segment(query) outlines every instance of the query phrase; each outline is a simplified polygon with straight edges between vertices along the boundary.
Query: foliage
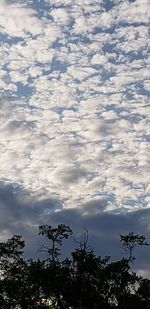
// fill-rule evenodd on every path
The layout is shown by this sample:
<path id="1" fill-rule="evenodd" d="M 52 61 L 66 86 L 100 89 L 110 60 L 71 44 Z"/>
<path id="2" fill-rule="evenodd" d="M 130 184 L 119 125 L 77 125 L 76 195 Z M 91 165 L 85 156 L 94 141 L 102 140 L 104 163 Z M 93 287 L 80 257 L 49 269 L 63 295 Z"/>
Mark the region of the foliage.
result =
<path id="1" fill-rule="evenodd" d="M 148 245 L 144 236 L 137 234 L 130 233 L 127 235 L 120 235 L 122 245 L 129 252 L 127 257 L 115 262 L 111 262 L 109 257 L 101 257 L 96 255 L 93 250 L 88 248 L 88 232 L 86 228 L 81 241 L 74 240 L 78 247 L 71 253 L 71 258 L 66 258 L 60 261 L 61 249 L 64 240 L 69 238 L 72 234 L 70 227 L 59 223 L 58 227 L 52 228 L 51 226 L 45 225 L 39 227 L 39 234 L 46 237 L 47 241 L 41 245 L 41 249 L 46 251 L 48 255 L 48 259 L 44 260 L 36 259 L 25 260 L 23 257 L 23 249 L 25 244 L 20 235 L 15 235 L 6 241 L 0 243 L 0 263 L 1 267 L 0 286 L 0 308 L 5 309 L 55 309 L 100 309 L 123 308 L 123 309 L 136 307 L 137 309 L 150 308 L 150 280 L 138 276 L 131 269 L 131 263 L 135 258 L 132 252 L 136 246 Z"/>
<path id="2" fill-rule="evenodd" d="M 135 258 L 133 254 L 133 251 L 136 246 L 146 246 L 150 245 L 145 241 L 145 236 L 137 234 L 133 234 L 133 232 L 129 233 L 130 234 L 123 236 L 125 235 L 120 235 L 122 245 L 126 252 L 128 252 L 128 259 L 129 261 L 133 261 Z"/>

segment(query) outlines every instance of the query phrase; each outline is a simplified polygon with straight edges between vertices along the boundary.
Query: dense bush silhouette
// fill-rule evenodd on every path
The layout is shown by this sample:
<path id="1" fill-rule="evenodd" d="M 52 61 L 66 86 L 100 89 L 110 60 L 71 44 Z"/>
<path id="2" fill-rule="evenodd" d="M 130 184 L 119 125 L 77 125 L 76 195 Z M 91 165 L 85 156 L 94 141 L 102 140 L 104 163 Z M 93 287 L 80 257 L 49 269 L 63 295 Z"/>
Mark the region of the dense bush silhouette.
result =
<path id="1" fill-rule="evenodd" d="M 76 240 L 77 246 L 71 254 L 71 258 L 60 259 L 62 245 L 64 240 L 69 238 L 72 234 L 70 227 L 60 223 L 57 227 L 53 228 L 51 226 L 45 225 L 39 227 L 39 234 L 47 238 L 46 244 L 41 243 L 41 250 L 47 251 L 47 258 L 34 260 L 32 259 L 26 261 L 23 257 L 23 252 L 25 244 L 21 236 L 15 235 L 6 241 L 0 243 L 0 308 L 5 309 L 48 309 L 52 308 L 63 309 L 96 309 L 100 308 L 104 309 L 117 308 L 129 309 L 134 307 L 137 309 L 145 309 L 150 308 L 150 280 L 140 277 L 131 270 L 131 262 L 135 259 L 133 250 L 137 246 L 148 246 L 144 236 L 138 235 L 131 233 L 127 235 L 120 235 L 120 239 L 123 246 L 127 252 L 127 256 L 116 262 L 111 262 L 109 257 L 105 257 L 97 256 L 94 251 L 88 248 L 88 233 L 86 230 L 81 241 Z"/>

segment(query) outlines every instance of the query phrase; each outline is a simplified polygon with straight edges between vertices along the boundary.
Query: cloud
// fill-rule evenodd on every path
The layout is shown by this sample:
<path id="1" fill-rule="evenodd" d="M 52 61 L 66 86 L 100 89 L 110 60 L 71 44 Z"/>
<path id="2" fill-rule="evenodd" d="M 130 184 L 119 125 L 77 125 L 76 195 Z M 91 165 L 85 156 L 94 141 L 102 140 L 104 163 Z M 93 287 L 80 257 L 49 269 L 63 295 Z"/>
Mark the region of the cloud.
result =
<path id="1" fill-rule="evenodd" d="M 126 1 L 122 3 L 121 3 L 119 12 L 120 11 L 122 13 L 121 16 L 118 17 L 119 20 L 124 21 L 130 24 L 138 22 L 136 23 L 149 23 L 150 17 L 149 11 L 148 9 L 149 5 L 149 1 L 147 0 L 137 0 L 135 1 L 130 3 L 130 4 Z"/>
<path id="2" fill-rule="evenodd" d="M 53 17 L 55 22 L 58 24 L 63 24 L 67 25 L 69 22 L 69 17 L 65 9 L 59 8 L 55 9 L 54 8 L 51 12 L 51 16 Z"/>
<path id="3" fill-rule="evenodd" d="M 0 5 L 0 10 L 1 28 L 3 33 L 12 36 L 21 37 L 30 33 L 33 35 L 37 35 L 41 33 L 41 21 L 35 16 L 35 12 L 31 9 L 25 7 L 18 4 L 14 5 L 16 4 L 10 5 L 7 1 L 3 1 Z"/>
<path id="4" fill-rule="evenodd" d="M 59 198 L 53 197 L 52 198 L 35 201 L 29 192 L 24 189 L 21 184 L 13 183 L 5 185 L 5 181 L 1 181 L 0 186 L 0 240 L 3 241 L 10 237 L 14 234 L 22 235 L 26 242 L 27 246 L 25 253 L 29 257 L 33 256 L 37 257 L 37 251 L 40 245 L 37 235 L 38 235 L 38 226 L 45 223 L 45 218 L 46 218 L 58 208 L 61 210 L 63 203 Z"/>
<path id="5" fill-rule="evenodd" d="M 21 3 L 17 1 L 1 1 L 0 6 L 1 21 L 0 36 L 2 42 L 0 53 L 1 76 L 0 87 L 1 92 L 0 109 L 0 143 L 1 151 L 0 164 L 1 178 L 6 184 L 19 183 L 36 200 L 37 218 L 38 223 L 43 202 L 45 211 L 44 221 L 49 210 L 46 206 L 49 200 L 59 209 L 63 208 L 59 215 L 66 216 L 75 213 L 77 219 L 86 220 L 83 214 L 94 212 L 93 221 L 98 217 L 109 220 L 118 220 L 114 213 L 121 216 L 122 221 L 131 211 L 145 211 L 150 208 L 149 165 L 149 143 L 150 139 L 149 118 L 149 33 L 148 24 L 149 18 L 148 1 L 111 1 L 111 5 L 104 5 L 104 1 L 78 1 L 66 0 L 44 1 L 38 4 L 34 0 Z M 15 200 L 17 212 L 30 213 L 31 209 L 25 204 L 24 208 Z M 55 206 L 51 208 L 55 215 Z M 13 211 L 12 218 L 17 214 Z M 106 218 L 102 212 L 107 212 Z"/>
<path id="6" fill-rule="evenodd" d="M 89 247 L 95 249 L 96 253 L 102 256 L 108 255 L 112 255 L 112 260 L 122 258 L 124 252 L 123 251 L 119 242 L 119 235 L 121 234 L 125 235 L 131 231 L 137 234 L 137 233 L 145 235 L 149 242 L 149 219 L 150 213 L 149 209 L 138 210 L 127 213 L 117 214 L 109 212 L 107 208 L 108 206 L 108 200 L 104 198 L 91 199 L 81 206 L 82 208 L 71 208 L 64 209 L 63 204 L 65 203 L 62 199 L 55 197 L 44 198 L 39 200 L 37 197 L 33 197 L 31 193 L 25 190 L 22 186 L 15 183 L 7 184 L 1 181 L 0 188 L 0 219 L 1 227 L 0 231 L 1 237 L 1 242 L 14 234 L 22 235 L 26 242 L 26 248 L 25 253 L 26 257 L 36 257 L 40 254 L 38 250 L 40 246 L 40 238 L 38 235 L 38 225 L 47 224 L 54 226 L 61 223 L 67 224 L 72 228 L 76 239 L 80 240 L 85 227 L 89 233 Z M 140 249 L 135 252 L 137 259 L 134 266 L 139 272 L 145 274 L 148 268 L 149 258 L 150 253 L 149 248 L 144 249 Z M 64 245 L 65 252 L 72 250 L 75 245 L 72 238 L 68 243 Z"/>

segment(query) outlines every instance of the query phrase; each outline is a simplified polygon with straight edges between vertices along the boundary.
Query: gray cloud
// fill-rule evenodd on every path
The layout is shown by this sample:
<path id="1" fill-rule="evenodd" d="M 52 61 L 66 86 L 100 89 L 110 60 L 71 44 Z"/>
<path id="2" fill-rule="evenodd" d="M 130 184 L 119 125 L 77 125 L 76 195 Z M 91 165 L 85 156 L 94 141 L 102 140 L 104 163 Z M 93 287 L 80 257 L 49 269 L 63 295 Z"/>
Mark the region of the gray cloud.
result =
<path id="1" fill-rule="evenodd" d="M 40 247 L 40 237 L 38 237 L 38 226 L 42 224 L 47 224 L 55 226 L 58 224 L 63 223 L 68 225 L 73 229 L 76 239 L 80 240 L 84 231 L 84 226 L 89 232 L 89 247 L 94 249 L 98 255 L 111 255 L 113 259 L 122 257 L 123 251 L 119 244 L 119 235 L 121 234 L 125 235 L 132 231 L 146 236 L 149 242 L 149 221 L 150 213 L 149 209 L 137 210 L 136 212 L 132 212 L 121 214 L 114 214 L 107 211 L 107 201 L 102 199 L 90 201 L 82 206 L 82 208 L 77 208 L 63 209 L 63 201 L 56 198 L 51 198 L 39 201 L 30 196 L 29 192 L 24 191 L 23 188 L 15 186 L 15 184 L 5 186 L 2 182 L 1 184 L 0 189 L 0 216 L 1 220 L 0 227 L 1 239 L 6 239 L 14 234 L 20 234 L 25 238 L 27 245 L 25 253 L 27 257 L 31 256 L 36 257 L 41 254 L 37 251 Z M 137 261 L 134 267 L 141 271 L 146 271 L 148 267 L 150 252 L 149 248 L 144 249 L 140 249 L 136 253 Z M 73 238 L 67 243 L 65 244 L 63 254 L 67 254 L 68 251 L 74 247 Z"/>

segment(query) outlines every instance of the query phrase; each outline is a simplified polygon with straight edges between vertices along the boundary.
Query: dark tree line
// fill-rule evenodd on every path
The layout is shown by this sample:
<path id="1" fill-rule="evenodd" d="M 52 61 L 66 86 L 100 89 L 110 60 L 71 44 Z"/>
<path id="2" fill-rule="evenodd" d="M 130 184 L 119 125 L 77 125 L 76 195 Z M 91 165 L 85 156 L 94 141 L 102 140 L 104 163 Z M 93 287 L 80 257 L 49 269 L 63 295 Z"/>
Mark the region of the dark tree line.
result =
<path id="1" fill-rule="evenodd" d="M 150 308 L 150 280 L 141 277 L 131 270 L 131 266 L 134 259 L 134 247 L 148 245 L 144 236 L 137 235 L 130 233 L 127 235 L 120 235 L 120 239 L 123 246 L 127 252 L 126 256 L 120 260 L 112 263 L 109 256 L 104 257 L 98 256 L 88 246 L 88 231 L 85 230 L 82 240 L 75 240 L 77 247 L 71 254 L 71 258 L 60 259 L 62 245 L 64 240 L 69 238 L 72 234 L 70 227 L 62 224 L 55 228 L 45 225 L 39 227 L 39 234 L 47 238 L 46 244 L 42 242 L 41 249 L 47 252 L 47 259 L 27 260 L 23 258 L 23 252 L 25 244 L 21 236 L 15 235 L 6 241 L 0 243 L 0 309 L 46 309 L 50 308 L 65 309 L 109 309 L 113 308 L 126 309 L 134 308 L 139 309 L 145 309 Z"/>

